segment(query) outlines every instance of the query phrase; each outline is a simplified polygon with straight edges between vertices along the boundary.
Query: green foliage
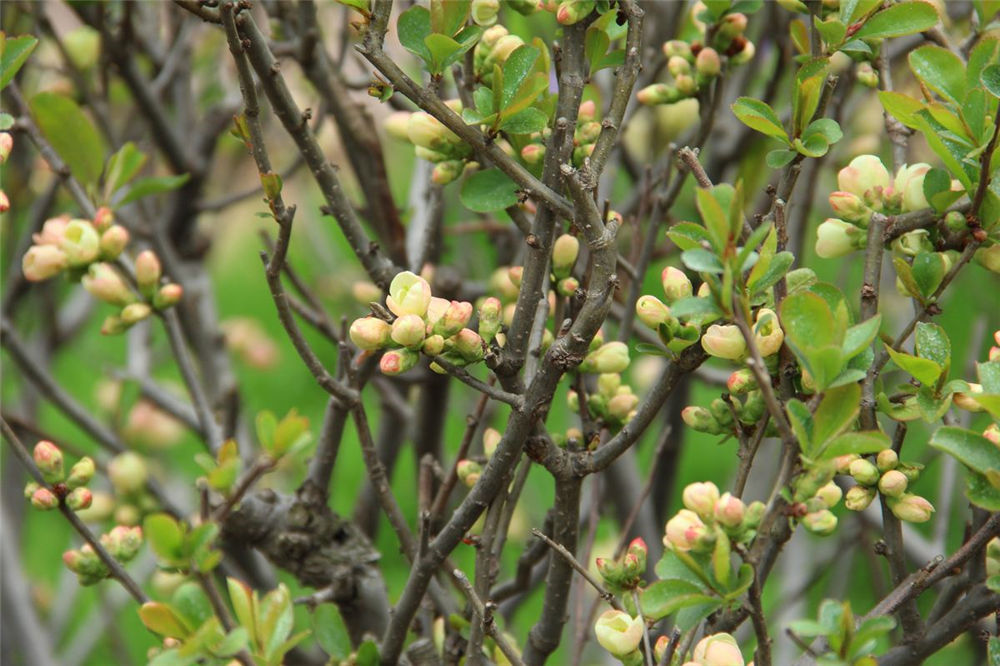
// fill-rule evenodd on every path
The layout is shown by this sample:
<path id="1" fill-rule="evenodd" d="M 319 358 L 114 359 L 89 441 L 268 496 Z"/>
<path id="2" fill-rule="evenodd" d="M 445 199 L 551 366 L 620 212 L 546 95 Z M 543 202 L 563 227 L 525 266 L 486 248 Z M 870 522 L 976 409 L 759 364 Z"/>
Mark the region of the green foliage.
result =
<path id="1" fill-rule="evenodd" d="M 517 204 L 518 199 L 518 186 L 505 174 L 498 169 L 492 168 L 474 173 L 465 180 L 462 186 L 460 197 L 463 205 L 473 211 L 487 213 L 501 210 Z"/>
<path id="2" fill-rule="evenodd" d="M 849 602 L 838 602 L 827 598 L 820 605 L 817 620 L 797 620 L 790 623 L 789 630 L 804 639 L 825 638 L 829 646 L 829 652 L 820 656 L 818 662 L 830 666 L 875 666 L 873 654 L 879 640 L 897 626 L 895 620 L 888 616 L 876 616 L 865 620 L 855 627 L 856 621 Z"/>
<path id="3" fill-rule="evenodd" d="M 179 570 L 206 573 L 211 571 L 221 561 L 222 553 L 212 548 L 219 533 L 219 527 L 216 523 L 207 522 L 192 528 L 164 513 L 155 513 L 146 517 L 143 526 L 143 532 L 162 566 Z"/>
<path id="4" fill-rule="evenodd" d="M 24 35 L 16 37 L 9 37 L 4 33 L 0 31 L 0 89 L 6 88 L 34 50 L 38 43 L 38 39 L 31 35 Z"/>
<path id="5" fill-rule="evenodd" d="M 55 93 L 43 92 L 34 96 L 29 103 L 33 117 L 39 128 L 73 173 L 85 186 L 95 186 L 103 170 L 106 148 L 104 141 L 82 109 L 71 98 Z"/>

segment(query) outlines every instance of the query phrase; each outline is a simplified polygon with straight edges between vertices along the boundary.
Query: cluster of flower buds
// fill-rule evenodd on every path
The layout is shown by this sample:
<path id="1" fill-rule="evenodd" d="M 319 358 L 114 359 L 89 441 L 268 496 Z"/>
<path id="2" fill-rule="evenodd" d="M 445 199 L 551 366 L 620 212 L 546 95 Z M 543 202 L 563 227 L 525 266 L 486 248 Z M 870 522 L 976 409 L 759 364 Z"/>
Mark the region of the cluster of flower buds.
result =
<path id="1" fill-rule="evenodd" d="M 64 457 L 61 449 L 50 441 L 42 440 L 37 443 L 33 451 L 33 459 L 47 486 L 32 481 L 26 484 L 24 491 L 24 497 L 31 502 L 32 506 L 40 510 L 50 510 L 58 508 L 61 500 L 70 510 L 77 511 L 89 508 L 93 498 L 91 491 L 86 487 L 95 474 L 95 462 L 89 457 L 83 457 L 72 466 L 67 474 L 65 468 Z"/>
<path id="2" fill-rule="evenodd" d="M 628 367 L 630 360 L 628 347 L 624 342 L 614 341 L 601 344 L 594 349 L 593 341 L 591 345 L 592 349 L 584 358 L 579 367 L 580 371 L 586 373 L 613 374 L 621 373 Z"/>
<path id="3" fill-rule="evenodd" d="M 0 132 L 0 164 L 5 163 L 11 152 L 13 147 L 13 138 L 11 134 L 7 132 Z M 6 212 L 10 206 L 8 195 L 0 188 L 0 213 Z"/>
<path id="4" fill-rule="evenodd" d="M 525 44 L 522 38 L 509 32 L 503 25 L 494 25 L 483 32 L 473 51 L 473 69 L 476 77 L 486 85 L 491 86 L 494 73 L 494 66 L 502 67 L 508 56 L 519 47 Z"/>
<path id="5" fill-rule="evenodd" d="M 874 212 L 892 215 L 926 209 L 929 205 L 924 194 L 924 179 L 931 166 L 924 163 L 902 166 L 893 178 L 878 156 L 872 155 L 860 155 L 838 172 L 838 190 L 829 195 L 830 205 L 837 217 L 827 219 L 818 227 L 816 249 L 818 255 L 825 258 L 836 258 L 866 247 L 868 225 Z M 919 235 L 897 243 L 898 249 L 909 254 L 923 248 Z M 956 180 L 951 187 L 960 189 L 961 185 Z"/>
<path id="6" fill-rule="evenodd" d="M 254 319 L 250 317 L 234 317 L 221 322 L 221 327 L 224 333 L 227 347 L 251 367 L 262 370 L 272 368 L 277 363 L 279 355 L 277 346 L 260 324 Z M 378 292 L 375 298 L 379 298 L 382 293 Z"/>
<path id="7" fill-rule="evenodd" d="M 391 323 L 373 315 L 354 320 L 349 331 L 352 341 L 365 352 L 385 351 L 380 362 L 380 370 L 386 375 L 397 375 L 416 366 L 421 350 L 429 356 L 441 358 L 457 366 L 463 366 L 482 360 L 488 344 L 496 337 L 500 327 L 501 307 L 497 298 L 485 298 L 479 309 L 478 332 L 466 327 L 473 315 L 473 304 L 462 301 L 451 301 L 433 296 L 427 279 L 408 271 L 397 274 L 391 282 L 386 304 L 395 318 Z M 444 370 L 432 362 L 431 368 L 440 373 Z"/>
<path id="8" fill-rule="evenodd" d="M 185 426 L 174 417 L 147 400 L 138 400 L 129 411 L 122 433 L 127 442 L 133 447 L 160 450 L 171 448 L 181 440 L 185 432 Z"/>
<path id="9" fill-rule="evenodd" d="M 580 244 L 578 239 L 569 233 L 558 236 L 553 245 L 552 256 L 552 273 L 553 281 L 556 286 L 556 291 L 560 296 L 569 297 L 573 295 L 580 286 L 579 281 L 571 275 L 579 253 Z"/>
<path id="10" fill-rule="evenodd" d="M 838 524 L 838 520 L 831 510 L 837 505 L 843 496 L 843 490 L 832 480 L 837 470 L 835 465 L 816 465 L 795 479 L 793 487 L 793 505 L 803 527 L 810 532 L 822 536 L 828 536 L 834 532 Z"/>
<path id="11" fill-rule="evenodd" d="M 686 425 L 697 431 L 714 435 L 735 433 L 738 427 L 755 425 L 764 414 L 766 407 L 760 390 L 748 390 L 741 396 L 733 394 L 723 397 L 713 399 L 706 408 L 698 405 L 689 405 L 682 410 L 681 416 Z"/>
<path id="12" fill-rule="evenodd" d="M 484 464 L 492 457 L 502 437 L 501 433 L 493 428 L 485 428 L 482 438 L 483 452 L 483 457 L 476 459 L 463 459 L 458 461 L 456 465 L 456 473 L 459 480 L 465 485 L 470 488 L 477 483 L 482 473 Z"/>
<path id="13" fill-rule="evenodd" d="M 752 539 L 764 513 L 765 505 L 757 500 L 747 506 L 738 498 L 727 492 L 720 496 L 717 486 L 711 482 L 690 483 L 682 492 L 682 500 L 685 507 L 667 522 L 663 542 L 666 547 L 677 551 L 710 552 L 718 538 L 727 538 L 738 543 L 745 543 Z"/>
<path id="14" fill-rule="evenodd" d="M 648 550 L 646 543 L 640 538 L 635 538 L 630 543 L 625 553 L 616 559 L 602 558 L 596 558 L 596 567 L 607 588 L 614 593 L 635 589 L 641 586 L 643 576 L 646 570 Z"/>
<path id="15" fill-rule="evenodd" d="M 69 550 L 63 553 L 63 561 L 69 570 L 76 574 L 81 585 L 87 586 L 95 584 L 110 576 L 110 571 L 90 545 L 86 544 L 77 550 Z M 124 564 L 132 560 L 138 554 L 143 542 L 142 528 L 119 525 L 99 537 L 101 545 L 114 559 Z"/>
<path id="16" fill-rule="evenodd" d="M 730 13 L 721 17 L 711 30 L 696 17 L 707 8 L 701 1 L 692 7 L 692 17 L 701 34 L 699 39 L 692 41 L 672 40 L 663 44 L 663 52 L 667 59 L 667 69 L 672 78 L 672 83 L 655 83 L 639 91 L 636 97 L 641 104 L 648 105 L 672 104 L 688 98 L 696 97 L 701 89 L 720 75 L 725 64 L 740 65 L 752 59 L 755 53 L 755 46 L 744 35 L 747 25 L 747 16 L 741 13 Z M 708 34 L 712 34 L 711 43 L 705 41 Z"/>
<path id="17" fill-rule="evenodd" d="M 144 457 L 135 452 L 128 451 L 118 455 L 109 462 L 107 472 L 109 480 L 118 500 L 113 516 L 116 523 L 132 526 L 141 523 L 143 516 L 157 509 L 157 503 L 147 490 L 147 482 L 149 478 L 149 470 Z"/>
<path id="18" fill-rule="evenodd" d="M 435 164 L 432 174 L 432 181 L 439 185 L 445 185 L 455 180 L 468 169 L 475 169 L 478 165 L 470 160 L 473 149 L 431 114 L 421 111 L 411 113 L 402 111 L 393 114 L 386 120 L 385 127 L 390 136 L 409 142 L 414 146 L 416 156 Z M 461 113 L 463 104 L 458 100 L 449 100 L 444 103 L 456 113 Z M 506 146 L 506 141 L 498 144 Z"/>
<path id="19" fill-rule="evenodd" d="M 672 351 L 677 353 L 697 342 L 701 334 L 701 327 L 698 321 L 694 320 L 681 321 L 670 313 L 670 307 L 676 301 L 693 296 L 693 287 L 691 281 L 684 272 L 669 265 L 661 272 L 661 283 L 665 298 L 665 302 L 652 295 L 643 295 L 636 301 L 636 316 L 643 324 L 657 332 L 662 342 Z"/>
<path id="20" fill-rule="evenodd" d="M 701 340 L 702 347 L 710 356 L 735 361 L 741 361 L 747 357 L 748 351 L 745 338 L 737 325 L 716 325 L 712 324 L 706 331 Z M 784 340 L 784 334 L 775 311 L 762 307 L 757 313 L 753 332 L 755 345 L 762 357 L 767 358 L 777 354 Z"/>
<path id="21" fill-rule="evenodd" d="M 596 119 L 596 105 L 594 101 L 588 100 L 581 103 L 574 132 L 572 162 L 574 166 L 580 167 L 586 158 L 592 154 L 602 128 L 600 121 Z M 528 135 L 528 143 L 521 148 L 520 154 L 524 162 L 538 174 L 541 170 L 546 152 L 546 144 L 551 134 L 550 127 Z"/>
<path id="22" fill-rule="evenodd" d="M 642 616 L 633 617 L 625 611 L 609 610 L 601 614 L 595 622 L 594 629 L 598 643 L 613 656 L 620 660 L 624 664 L 631 666 L 641 664 L 642 658 L 639 648 L 642 641 L 644 630 Z"/>
<path id="23" fill-rule="evenodd" d="M 848 490 L 844 498 L 845 507 L 854 511 L 861 511 L 867 508 L 879 492 L 884 496 L 887 504 L 894 515 L 901 520 L 914 523 L 927 522 L 935 510 L 932 504 L 922 496 L 907 492 L 909 485 L 916 481 L 922 468 L 921 464 L 900 462 L 896 452 L 887 448 L 878 454 L 874 463 L 855 454 L 846 455 L 837 459 L 838 471 L 850 475 L 858 484 Z"/>
<path id="24" fill-rule="evenodd" d="M 597 383 L 597 392 L 587 394 L 587 409 L 591 416 L 597 417 L 606 424 L 613 427 L 620 427 L 632 419 L 639 401 L 638 396 L 634 394 L 632 387 L 627 384 L 623 384 L 620 373 L 603 373 L 598 376 Z M 580 412 L 579 396 L 575 390 L 570 390 L 567 394 L 568 405 L 573 412 Z"/>
<path id="25" fill-rule="evenodd" d="M 33 235 L 34 242 L 22 259 L 22 272 L 28 281 L 44 281 L 65 271 L 72 279 L 79 279 L 83 287 L 95 297 L 120 309 L 120 313 L 107 317 L 101 329 L 104 334 L 118 334 L 149 316 L 155 310 L 165 309 L 177 303 L 182 295 L 182 286 L 172 283 L 161 285 L 162 270 L 159 259 L 153 251 L 140 252 L 135 261 L 135 274 L 138 293 L 131 288 L 112 263 L 121 255 L 129 240 L 129 234 L 124 227 L 114 224 L 112 210 L 102 207 L 97 212 L 93 220 L 71 219 L 66 215 L 50 219 L 45 222 L 40 233 Z"/>

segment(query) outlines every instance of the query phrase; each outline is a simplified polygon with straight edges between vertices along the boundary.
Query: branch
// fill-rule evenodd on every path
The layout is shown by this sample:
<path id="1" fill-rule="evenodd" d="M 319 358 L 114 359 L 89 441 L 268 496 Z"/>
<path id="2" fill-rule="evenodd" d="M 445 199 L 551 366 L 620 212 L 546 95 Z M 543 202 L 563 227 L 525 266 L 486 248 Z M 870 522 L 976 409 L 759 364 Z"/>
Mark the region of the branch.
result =
<path id="1" fill-rule="evenodd" d="M 476 615 L 480 620 L 483 629 L 487 635 L 491 636 L 509 662 L 515 666 L 524 666 L 519 654 L 509 642 L 503 632 L 499 631 L 493 619 L 493 610 L 494 606 L 493 602 L 484 603 L 472 586 L 464 572 L 457 568 L 453 570 L 453 575 L 457 580 L 465 593 Z"/>

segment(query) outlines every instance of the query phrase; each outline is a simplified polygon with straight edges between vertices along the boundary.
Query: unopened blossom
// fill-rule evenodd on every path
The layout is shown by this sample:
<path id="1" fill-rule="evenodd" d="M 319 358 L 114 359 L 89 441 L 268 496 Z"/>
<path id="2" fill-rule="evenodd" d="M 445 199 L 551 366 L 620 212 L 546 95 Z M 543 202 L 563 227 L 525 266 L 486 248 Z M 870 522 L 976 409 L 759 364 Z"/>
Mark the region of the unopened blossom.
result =
<path id="1" fill-rule="evenodd" d="M 627 612 L 615 610 L 608 610 L 598 617 L 594 627 L 595 634 L 599 644 L 612 655 L 618 657 L 624 657 L 637 650 L 642 639 L 643 633 L 643 625 L 641 617 L 632 618 Z"/>
<path id="2" fill-rule="evenodd" d="M 702 347 L 710 356 L 731 360 L 740 360 L 746 355 L 746 342 L 739 328 L 734 325 L 722 325 L 712 324 L 706 331 L 701 340 Z"/>

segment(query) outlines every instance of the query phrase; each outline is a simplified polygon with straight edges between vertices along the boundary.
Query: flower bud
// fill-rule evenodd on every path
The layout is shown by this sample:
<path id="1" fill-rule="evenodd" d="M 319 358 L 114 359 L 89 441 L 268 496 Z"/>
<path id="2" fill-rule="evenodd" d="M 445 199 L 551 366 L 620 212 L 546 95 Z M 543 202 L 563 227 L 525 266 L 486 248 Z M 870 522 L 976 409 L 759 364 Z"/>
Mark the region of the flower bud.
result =
<path id="1" fill-rule="evenodd" d="M 531 143 L 521 148 L 521 157 L 526 163 L 533 166 L 541 164 L 545 158 L 546 148 L 543 144 L 535 143 Z"/>
<path id="2" fill-rule="evenodd" d="M 0 164 L 5 163 L 13 148 L 13 136 L 8 132 L 0 132 Z"/>
<path id="3" fill-rule="evenodd" d="M 754 334 L 755 343 L 762 357 L 771 356 L 779 351 L 783 342 L 784 336 L 777 317 L 773 310 L 762 308 L 757 313 Z"/>
<path id="4" fill-rule="evenodd" d="M 43 225 L 40 233 L 33 234 L 33 240 L 36 245 L 52 245 L 57 247 L 61 244 L 64 237 L 66 228 L 70 221 L 69 215 L 62 215 L 57 217 L 46 220 Z"/>
<path id="5" fill-rule="evenodd" d="M 844 502 L 847 509 L 854 511 L 862 511 L 868 507 L 877 494 L 875 488 L 870 488 L 858 485 L 849 489 L 845 495 Z"/>
<path id="6" fill-rule="evenodd" d="M 766 406 L 762 392 L 758 390 L 747 392 L 743 406 L 739 411 L 739 420 L 746 424 L 754 424 L 758 422 L 766 410 Z"/>
<path id="7" fill-rule="evenodd" d="M 734 65 L 742 65 L 752 60 L 755 55 L 755 46 L 752 41 L 746 40 L 741 50 L 730 57 L 730 63 Z"/>
<path id="8" fill-rule="evenodd" d="M 731 360 L 741 360 L 746 354 L 746 344 L 742 334 L 736 325 L 720 325 L 712 324 L 701 338 L 702 348 L 711 356 Z"/>
<path id="9" fill-rule="evenodd" d="M 837 474 L 849 474 L 849 465 L 861 457 L 855 453 L 849 453 L 837 457 L 832 460 Z"/>
<path id="10" fill-rule="evenodd" d="M 681 75 L 676 77 L 674 83 L 678 92 L 687 97 L 692 97 L 698 92 L 698 85 L 694 77 L 687 75 Z"/>
<path id="11" fill-rule="evenodd" d="M 929 204 L 924 195 L 923 188 L 925 176 L 932 166 L 925 163 L 918 163 L 913 165 L 900 167 L 894 180 L 893 189 L 896 193 L 900 193 L 902 198 L 902 212 L 911 212 L 928 208 Z"/>
<path id="12" fill-rule="evenodd" d="M 116 492 L 122 495 L 129 495 L 135 493 L 143 488 L 148 478 L 148 470 L 145 462 L 141 456 L 133 452 L 125 452 L 112 459 L 108 465 L 108 477 Z"/>
<path id="13" fill-rule="evenodd" d="M 889 470 L 884 473 L 879 480 L 878 485 L 880 492 L 884 495 L 892 497 L 899 497 L 904 493 L 907 487 L 908 483 L 907 477 L 901 472 L 897 470 Z"/>
<path id="14" fill-rule="evenodd" d="M 483 445 L 484 453 L 488 459 L 492 457 L 502 438 L 502 436 L 500 432 L 493 428 L 486 428 L 483 434 Z"/>
<path id="15" fill-rule="evenodd" d="M 10 201 L 8 196 L 4 190 L 0 190 L 0 213 L 6 213 L 10 208 Z"/>
<path id="16" fill-rule="evenodd" d="M 383 292 L 374 283 L 367 281 L 357 281 L 352 284 L 351 289 L 352 295 L 358 303 L 366 305 L 371 302 L 380 300 Z"/>
<path id="17" fill-rule="evenodd" d="M 450 301 L 449 306 L 435 324 L 433 332 L 447 338 L 451 337 L 463 329 L 470 319 L 473 311 L 473 307 L 471 303 L 463 301 Z"/>
<path id="18" fill-rule="evenodd" d="M 442 353 L 445 345 L 445 341 L 442 335 L 432 335 L 424 339 L 421 349 L 424 353 L 430 356 L 437 356 Z"/>
<path id="19" fill-rule="evenodd" d="M 359 349 L 370 351 L 381 349 L 389 342 L 392 331 L 392 327 L 387 322 L 372 316 L 355 319 L 351 325 L 349 331 L 350 338 Z"/>
<path id="20" fill-rule="evenodd" d="M 674 56 L 680 56 L 689 60 L 694 57 L 689 43 L 682 40 L 671 40 L 664 43 L 662 47 L 663 53 L 668 59 Z"/>
<path id="21" fill-rule="evenodd" d="M 712 537 L 711 533 L 698 515 L 693 511 L 686 509 L 682 509 L 672 518 L 668 522 L 665 530 L 664 545 L 672 549 L 684 552 L 706 545 Z"/>
<path id="22" fill-rule="evenodd" d="M 654 653 L 654 659 L 656 663 L 661 663 L 666 655 L 669 644 L 669 638 L 665 635 L 661 635 L 657 639 L 653 649 Z"/>
<path id="23" fill-rule="evenodd" d="M 153 304 L 156 309 L 161 310 L 168 308 L 178 303 L 181 299 L 183 295 L 183 289 L 180 284 L 173 283 L 169 283 L 162 286 L 153 297 Z"/>
<path id="24" fill-rule="evenodd" d="M 840 487 L 835 482 L 830 481 L 817 491 L 816 496 L 827 508 L 832 508 L 841 500 L 843 493 Z"/>
<path id="25" fill-rule="evenodd" d="M 715 49 L 709 48 L 703 48 L 698 54 L 696 58 L 695 65 L 696 70 L 699 75 L 706 78 L 713 78 L 721 73 L 721 61 L 718 53 Z"/>
<path id="26" fill-rule="evenodd" d="M 89 264 L 97 259 L 100 249 L 100 238 L 98 232 L 89 221 L 81 219 L 73 219 L 66 225 L 59 248 L 65 253 L 69 266 L 74 267 L 83 266 Z"/>
<path id="27" fill-rule="evenodd" d="M 720 425 L 709 410 L 703 407 L 691 405 L 684 408 L 681 413 L 682 419 L 687 425 L 697 431 L 712 434 L 719 434 L 723 431 Z"/>
<path id="28" fill-rule="evenodd" d="M 819 511 L 806 514 L 802 520 L 802 524 L 808 531 L 821 536 L 826 536 L 834 532 L 837 526 L 838 521 L 835 515 L 827 509 L 824 509 Z"/>
<path id="29" fill-rule="evenodd" d="M 852 193 L 865 200 L 880 199 L 882 192 L 890 187 L 890 174 L 878 157 L 873 155 L 860 155 L 852 160 L 849 165 L 838 172 L 838 188 L 843 191 Z M 871 196 L 865 197 L 870 192 Z"/>
<path id="30" fill-rule="evenodd" d="M 924 229 L 919 229 L 902 235 L 893 242 L 893 248 L 898 252 L 907 256 L 914 257 L 920 254 L 934 252 L 934 247 L 929 238 L 929 232 Z"/>
<path id="31" fill-rule="evenodd" d="M 466 328 L 462 328 L 451 340 L 453 350 L 459 354 L 466 362 L 473 363 L 482 359 L 484 355 L 484 343 L 482 338 L 473 330 Z"/>
<path id="32" fill-rule="evenodd" d="M 602 129 L 601 123 L 593 120 L 588 122 L 580 122 L 574 136 L 576 143 L 579 145 L 591 144 L 595 142 L 599 136 Z"/>
<path id="33" fill-rule="evenodd" d="M 903 521 L 918 523 L 929 521 L 931 515 L 935 510 L 932 504 L 923 497 L 916 495 L 905 493 L 897 498 L 893 497 L 886 498 L 890 509 L 896 517 Z"/>
<path id="34" fill-rule="evenodd" d="M 424 339 L 425 333 L 425 325 L 422 317 L 414 314 L 400 316 L 396 319 L 391 326 L 391 339 L 403 347 L 411 348 L 415 348 L 420 346 Z"/>
<path id="35" fill-rule="evenodd" d="M 124 307 L 121 312 L 120 317 L 121 321 L 127 326 L 131 326 L 148 317 L 152 313 L 152 309 L 147 303 L 133 303 Z"/>
<path id="36" fill-rule="evenodd" d="M 817 255 L 823 258 L 835 258 L 849 254 L 857 249 L 863 249 L 867 243 L 867 237 L 858 227 L 837 218 L 827 218 L 817 229 L 817 240 L 815 248 Z"/>
<path id="37" fill-rule="evenodd" d="M 476 25 L 487 27 L 494 25 L 497 21 L 497 17 L 500 7 L 499 0 L 472 0 L 471 7 L 471 16 Z"/>
<path id="38" fill-rule="evenodd" d="M 43 487 L 39 487 L 31 494 L 31 503 L 34 508 L 41 510 L 51 510 L 59 507 L 59 499 L 48 489 Z"/>
<path id="39" fill-rule="evenodd" d="M 397 111 L 392 113 L 383 121 L 382 126 L 388 135 L 395 139 L 403 141 L 409 141 L 408 132 L 408 125 L 411 112 L 405 111 Z"/>
<path id="40" fill-rule="evenodd" d="M 117 525 L 107 533 L 100 537 L 101 545 L 118 561 L 127 562 L 133 559 L 141 547 L 143 540 L 142 530 L 139 526 L 132 527 L 121 525 Z"/>
<path id="41" fill-rule="evenodd" d="M 155 253 L 150 250 L 142 251 L 136 258 L 135 265 L 136 280 L 141 292 L 148 295 L 154 292 L 158 286 L 162 271 L 159 259 Z"/>
<path id="42" fill-rule="evenodd" d="M 627 422 L 639 403 L 639 397 L 631 393 L 621 393 L 611 398 L 607 404 L 607 412 L 610 417 L 618 421 L 623 423 Z"/>
<path id="43" fill-rule="evenodd" d="M 636 652 L 642 640 L 643 634 L 643 623 L 641 617 L 632 618 L 628 613 L 617 610 L 607 610 L 599 616 L 594 627 L 595 634 L 600 645 L 615 657 L 622 658 Z"/>
<path id="44" fill-rule="evenodd" d="M 101 234 L 100 243 L 100 254 L 101 258 L 107 261 L 116 259 L 123 251 L 129 241 L 129 233 L 125 228 L 119 225 L 113 225 L 108 228 Z"/>
<path id="45" fill-rule="evenodd" d="M 646 543 L 641 537 L 637 537 L 630 542 L 626 552 L 636 558 L 640 573 L 645 571 L 647 562 L 648 552 L 648 548 Z"/>
<path id="46" fill-rule="evenodd" d="M 975 261 L 988 270 L 996 274 L 1000 274 L 1000 243 L 994 244 L 989 247 L 982 247 L 977 250 L 974 255 Z"/>
<path id="47" fill-rule="evenodd" d="M 595 561 L 596 566 L 599 574 L 608 586 L 615 587 L 619 586 L 623 576 L 622 564 L 616 561 L 605 558 L 598 557 Z"/>
<path id="48" fill-rule="evenodd" d="M 564 278 L 569 276 L 576 261 L 579 251 L 580 244 L 577 238 L 569 234 L 563 234 L 556 239 L 553 245 L 552 263 L 554 272 L 557 278 Z"/>
<path id="49" fill-rule="evenodd" d="M 123 307 L 135 301 L 136 297 L 116 270 L 109 263 L 96 263 L 91 265 L 86 275 L 81 279 L 81 283 L 85 290 L 95 297 L 102 301 L 119 307 Z"/>
<path id="50" fill-rule="evenodd" d="M 74 511 L 82 510 L 90 507 L 93 497 L 91 491 L 85 487 L 77 487 L 68 494 L 65 499 L 66 506 Z"/>
<path id="51" fill-rule="evenodd" d="M 838 218 L 851 222 L 856 223 L 863 227 L 867 227 L 872 215 L 871 209 L 867 207 L 864 201 L 858 196 L 850 192 L 842 191 L 834 191 L 829 196 L 829 202 L 831 207 Z"/>
<path id="52" fill-rule="evenodd" d="M 100 233 L 102 233 L 109 229 L 114 223 L 114 213 L 109 207 L 103 206 L 96 210 L 92 223 L 93 227 Z"/>
<path id="53" fill-rule="evenodd" d="M 83 486 L 90 482 L 96 471 L 94 462 L 92 458 L 85 456 L 72 466 L 66 481 L 66 485 L 71 489 Z"/>
<path id="54" fill-rule="evenodd" d="M 970 395 L 982 394 L 984 390 L 982 384 L 967 382 L 969 388 L 965 391 L 953 393 L 953 403 L 955 406 L 970 412 L 981 412 L 984 408 Z"/>
<path id="55" fill-rule="evenodd" d="M 734 529 L 740 527 L 744 519 L 746 507 L 740 499 L 733 496 L 728 492 L 723 494 L 715 504 L 714 511 L 714 517 L 717 522 L 726 527 Z"/>
<path id="56" fill-rule="evenodd" d="M 689 61 L 685 58 L 681 56 L 673 56 L 668 58 L 667 68 L 670 74 L 676 79 L 677 77 L 690 74 L 691 68 Z"/>
<path id="57" fill-rule="evenodd" d="M 879 471 L 883 473 L 896 468 L 898 464 L 898 455 L 893 449 L 886 449 L 879 452 L 876 459 L 876 464 Z"/>
<path id="58" fill-rule="evenodd" d="M 572 25 L 586 18 L 594 9 L 596 5 L 595 0 L 562 0 L 556 11 L 556 19 L 562 25 Z"/>
<path id="59" fill-rule="evenodd" d="M 457 475 L 460 481 L 466 486 L 471 488 L 480 478 L 482 471 L 482 467 L 476 462 L 472 460 L 464 459 L 458 462 L 456 466 Z"/>
<path id="60" fill-rule="evenodd" d="M 478 331 L 480 335 L 486 343 L 491 342 L 496 335 L 500 328 L 501 311 L 502 307 L 498 298 L 490 297 L 483 301 L 479 310 L 479 324 Z"/>
<path id="61" fill-rule="evenodd" d="M 33 458 L 35 463 L 45 480 L 50 483 L 54 483 L 61 482 L 64 477 L 64 461 L 62 452 L 56 445 L 51 442 L 46 440 L 42 440 L 37 443 L 33 451 Z"/>
<path id="62" fill-rule="evenodd" d="M 602 345 L 597 349 L 586 356 L 579 367 L 581 372 L 594 373 L 621 373 L 628 367 L 630 360 L 628 346 L 622 342 L 615 341 Z"/>
<path id="63" fill-rule="evenodd" d="M 751 370 L 747 368 L 742 368 L 733 372 L 729 377 L 726 384 L 728 392 L 733 395 L 742 395 L 757 388 L 757 382 Z"/>
<path id="64" fill-rule="evenodd" d="M 872 486 L 876 484 L 880 477 L 879 471 L 871 462 L 863 458 L 859 458 L 851 463 L 849 467 L 849 474 L 859 483 L 866 486 Z"/>
<path id="65" fill-rule="evenodd" d="M 412 369 L 417 363 L 419 359 L 419 354 L 412 350 L 404 348 L 387 351 L 380 359 L 380 369 L 383 374 L 390 375 L 397 375 Z"/>
<path id="66" fill-rule="evenodd" d="M 863 62 L 858 64 L 856 71 L 856 77 L 859 83 L 869 88 L 873 89 L 878 87 L 879 78 L 878 73 L 868 62 Z"/>
<path id="67" fill-rule="evenodd" d="M 638 91 L 636 97 L 640 104 L 650 106 L 664 104 L 671 104 L 679 101 L 684 98 L 678 89 L 674 86 L 663 83 L 654 83 Z"/>
<path id="68" fill-rule="evenodd" d="M 988 426 L 982 433 L 983 437 L 990 441 L 993 445 L 1000 447 L 1000 426 L 994 423 Z"/>
<path id="69" fill-rule="evenodd" d="M 404 271 L 397 274 L 391 282 L 386 304 L 391 311 L 398 316 L 413 314 L 423 317 L 427 311 L 431 297 L 431 289 L 427 280 L 409 271 Z"/>
<path id="70" fill-rule="evenodd" d="M 408 119 L 407 136 L 414 145 L 447 155 L 453 152 L 456 145 L 460 143 L 460 139 L 443 124 L 428 113 L 420 111 L 411 114 Z"/>
<path id="71" fill-rule="evenodd" d="M 682 501 L 685 507 L 693 511 L 701 517 L 706 519 L 710 519 L 712 515 L 716 504 L 720 498 L 720 494 L 716 485 L 711 482 L 696 482 L 687 485 L 682 493 Z"/>
<path id="72" fill-rule="evenodd" d="M 432 170 L 431 180 L 435 185 L 444 186 L 456 180 L 463 172 L 466 164 L 461 160 L 445 160 L 437 163 Z"/>
<path id="73" fill-rule="evenodd" d="M 700 666 L 744 666 L 744 660 L 736 641 L 729 633 L 718 633 L 704 638 L 697 643 L 694 649 L 692 658 Z"/>
<path id="74" fill-rule="evenodd" d="M 718 34 L 723 37 L 730 39 L 745 32 L 748 21 L 746 14 L 738 13 L 726 14 L 719 23 L 718 28 Z"/>
<path id="75" fill-rule="evenodd" d="M 68 267 L 67 255 L 61 250 L 53 245 L 32 245 L 22 259 L 22 272 L 28 281 L 37 282 L 46 280 L 58 274 Z"/>
<path id="76" fill-rule="evenodd" d="M 660 323 L 666 323 L 670 316 L 670 311 L 668 306 L 654 296 L 650 295 L 643 295 L 636 301 L 636 313 L 639 320 L 644 324 L 654 330 L 658 330 Z"/>

